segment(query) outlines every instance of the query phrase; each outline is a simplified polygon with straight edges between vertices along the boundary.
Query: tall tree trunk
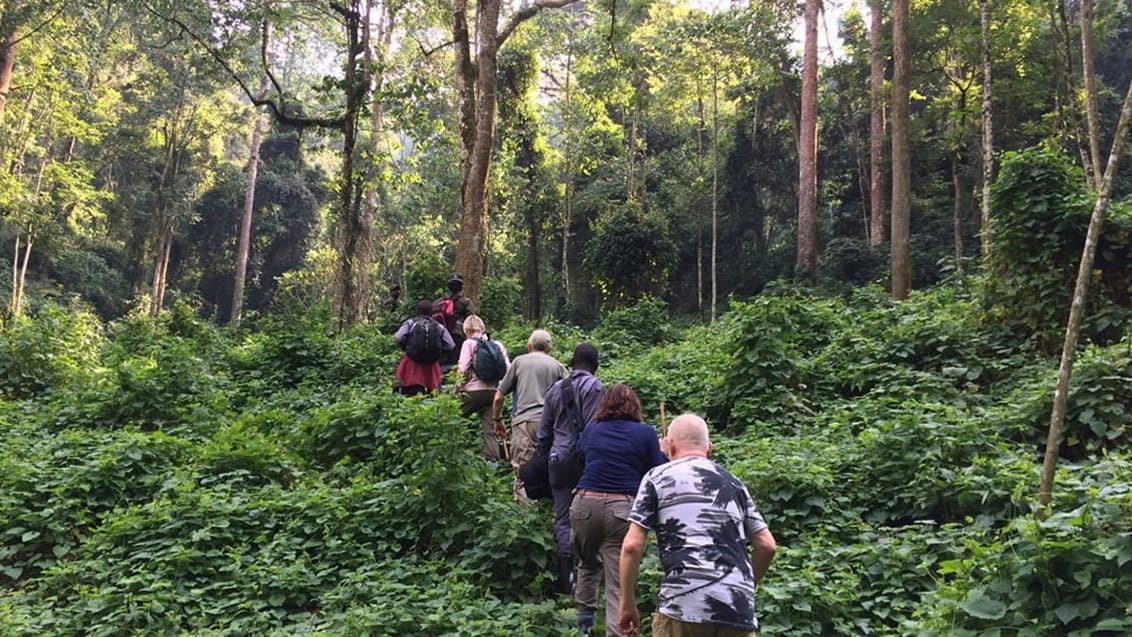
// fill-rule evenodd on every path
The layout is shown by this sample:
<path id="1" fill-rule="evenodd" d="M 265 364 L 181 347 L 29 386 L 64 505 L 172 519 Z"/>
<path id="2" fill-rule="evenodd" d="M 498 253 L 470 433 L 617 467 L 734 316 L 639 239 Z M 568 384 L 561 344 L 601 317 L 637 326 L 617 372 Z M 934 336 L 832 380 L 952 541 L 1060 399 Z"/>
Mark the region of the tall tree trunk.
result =
<path id="1" fill-rule="evenodd" d="M 711 253 L 710 270 L 711 288 L 710 311 L 709 319 L 713 324 L 717 316 L 718 280 L 718 140 L 718 74 L 717 67 L 713 63 L 712 76 L 712 145 L 711 149 L 712 157 L 711 228 Z"/>
<path id="2" fill-rule="evenodd" d="M 384 129 L 384 104 L 382 98 L 387 63 L 391 47 L 395 15 L 384 2 L 367 1 L 363 28 L 362 41 L 365 45 L 363 66 L 367 69 L 371 111 L 371 130 L 365 148 L 365 169 L 361 186 L 364 191 L 362 218 L 363 227 L 368 226 L 364 262 L 366 266 L 366 305 L 363 309 L 368 317 L 368 301 L 372 298 L 369 289 L 369 264 L 373 261 L 374 226 L 376 222 L 381 198 L 384 192 L 384 183 L 379 176 L 387 162 L 380 146 Z M 376 26 L 377 32 L 371 31 Z"/>
<path id="3" fill-rule="evenodd" d="M 470 34 L 467 25 L 466 0 L 455 0 L 454 5 L 454 36 L 456 48 L 457 85 L 460 105 L 461 171 L 461 218 L 457 248 L 456 269 L 463 277 L 465 294 L 478 306 L 482 283 L 489 174 L 496 114 L 495 86 L 497 73 L 498 27 L 500 0 L 480 0 L 477 5 L 475 42 L 478 46 L 473 64 Z"/>
<path id="4" fill-rule="evenodd" d="M 1091 217 L 1081 258 L 1063 346 L 1040 479 L 1038 498 L 1038 515 L 1043 516 L 1048 515 L 1057 460 L 1062 437 L 1067 406 L 1069 384 L 1078 341 L 1081 320 L 1085 307 L 1098 242 L 1114 180 L 1122 154 L 1129 123 L 1132 118 L 1132 83 L 1131 81 L 1123 104 L 1107 164 Z"/>
<path id="5" fill-rule="evenodd" d="M 962 160 L 960 147 L 956 146 L 949 153 L 950 157 L 951 173 L 953 192 L 953 236 L 955 263 L 956 270 L 961 272 L 964 248 L 962 230 L 962 214 L 964 194 L 962 188 L 962 181 L 960 172 Z"/>
<path id="6" fill-rule="evenodd" d="M 253 109 L 254 123 L 250 149 L 251 153 L 247 169 L 247 189 L 245 195 L 238 242 L 232 303 L 229 321 L 234 325 L 239 325 L 242 317 L 246 273 L 250 250 L 251 231 L 261 143 L 265 125 L 264 106 Z M 266 97 L 269 83 L 265 77 L 261 84 L 260 98 Z"/>
<path id="7" fill-rule="evenodd" d="M 1088 139 L 1092 169 L 1090 173 L 1093 178 L 1093 187 L 1095 191 L 1099 191 L 1101 187 L 1102 175 L 1099 124 L 1095 75 L 1093 54 L 1092 31 L 1094 12 L 1094 0 L 1081 0 L 1080 9 L 1080 25 L 1082 60 L 1082 72 L 1085 88 L 1085 98 L 1087 119 Z"/>
<path id="8" fill-rule="evenodd" d="M 369 266 L 372 259 L 372 233 L 373 219 L 362 205 L 362 188 L 363 174 L 359 172 L 358 151 L 358 125 L 362 110 L 371 89 L 370 69 L 363 63 L 363 56 L 370 43 L 366 40 L 369 31 L 363 28 L 363 16 L 368 17 L 368 2 L 356 0 L 344 14 L 347 22 L 348 52 L 345 64 L 343 82 L 346 89 L 346 103 L 342 126 L 343 142 L 341 177 L 339 189 L 337 237 L 335 242 L 338 252 L 334 282 L 335 291 L 333 309 L 337 330 L 365 320 L 370 299 Z"/>
<path id="9" fill-rule="evenodd" d="M 982 109 L 982 177 L 980 232 L 981 255 L 985 267 L 990 251 L 990 188 L 993 179 L 994 157 L 993 123 L 992 112 L 992 56 L 990 34 L 990 14 L 987 0 L 979 0 L 981 28 L 983 76 Z"/>
<path id="10" fill-rule="evenodd" d="M 705 117 L 705 111 L 702 92 L 701 77 L 698 73 L 696 78 L 697 96 L 697 106 L 698 124 L 696 134 L 697 145 L 696 147 L 698 182 L 697 199 L 695 207 L 696 233 L 697 301 L 697 313 L 700 320 L 704 319 L 704 271 L 703 228 L 702 199 L 704 175 L 704 132 L 706 128 Z"/>
<path id="11" fill-rule="evenodd" d="M 893 21 L 893 53 L 894 65 L 892 107 L 892 149 L 891 274 L 892 297 L 897 300 L 907 299 L 911 286 L 910 235 L 911 164 L 909 147 L 910 127 L 910 49 L 908 25 L 909 0 L 893 0 L 892 7 Z"/>
<path id="12" fill-rule="evenodd" d="M 17 23 L 17 14 L 21 7 L 22 2 L 16 1 L 9 3 L 6 9 L 0 9 L 0 122 L 3 121 L 13 71 L 16 52 L 16 46 L 19 39 Z"/>
<path id="13" fill-rule="evenodd" d="M 569 265 L 569 250 L 572 219 L 572 210 L 574 167 L 574 162 L 572 140 L 573 134 L 572 87 L 574 30 L 570 29 L 568 36 L 565 85 L 565 100 L 566 108 L 563 120 L 564 134 L 564 151 L 563 162 L 565 170 L 564 205 L 561 250 L 561 280 L 564 296 L 564 302 L 568 306 L 571 300 Z"/>
<path id="14" fill-rule="evenodd" d="M 474 62 L 472 56 L 472 40 L 467 21 L 467 0 L 453 0 L 453 42 L 459 115 L 461 186 L 461 214 L 456 259 L 456 270 L 463 275 L 465 293 L 475 305 L 479 305 L 483 274 L 488 187 L 495 129 L 496 105 L 497 54 L 500 46 L 519 25 L 545 8 L 561 8 L 578 0 L 538 0 L 519 9 L 501 30 L 499 24 L 501 0 L 478 0 L 476 14 L 475 48 L 476 52 Z"/>
<path id="15" fill-rule="evenodd" d="M 1077 107 L 1076 86 L 1073 69 L 1073 55 L 1068 21 L 1063 0 L 1052 0 L 1050 7 L 1051 30 L 1057 34 L 1056 48 L 1060 64 L 1060 75 L 1055 92 L 1055 105 L 1061 127 L 1061 134 L 1066 144 L 1076 144 L 1082 167 L 1092 182 L 1094 173 L 1093 164 L 1084 134 L 1081 129 L 1081 123 Z"/>
<path id="16" fill-rule="evenodd" d="M 870 5 L 871 16 L 869 37 L 870 45 L 870 182 L 869 186 L 870 218 L 868 242 L 870 246 L 876 250 L 886 239 L 885 227 L 886 223 L 884 151 L 885 132 L 884 89 L 885 54 L 881 46 L 883 23 L 883 0 L 871 0 Z"/>
<path id="17" fill-rule="evenodd" d="M 626 182 L 626 197 L 628 201 L 636 201 L 636 185 L 637 135 L 638 112 L 636 106 L 636 98 L 631 102 L 629 115 L 630 123 L 630 128 L 627 142 L 626 155 L 627 159 Z"/>
<path id="18" fill-rule="evenodd" d="M 25 296 L 26 284 L 26 277 L 33 244 L 33 238 L 29 230 L 24 247 L 24 251 L 20 267 L 17 285 L 18 293 L 15 297 L 15 303 L 13 316 L 18 316 L 22 314 L 23 305 Z"/>
<path id="19" fill-rule="evenodd" d="M 155 250 L 154 266 L 149 313 L 150 317 L 157 317 L 163 308 L 166 289 L 166 282 L 175 222 L 171 215 L 166 215 L 162 222 L 162 228 L 159 240 Z"/>
<path id="20" fill-rule="evenodd" d="M 817 221 L 816 217 L 817 193 L 817 35 L 819 0 L 805 0 L 805 28 L 802 79 L 800 129 L 798 152 L 799 169 L 797 263 L 800 269 L 799 274 L 807 280 L 812 280 L 817 266 Z"/>

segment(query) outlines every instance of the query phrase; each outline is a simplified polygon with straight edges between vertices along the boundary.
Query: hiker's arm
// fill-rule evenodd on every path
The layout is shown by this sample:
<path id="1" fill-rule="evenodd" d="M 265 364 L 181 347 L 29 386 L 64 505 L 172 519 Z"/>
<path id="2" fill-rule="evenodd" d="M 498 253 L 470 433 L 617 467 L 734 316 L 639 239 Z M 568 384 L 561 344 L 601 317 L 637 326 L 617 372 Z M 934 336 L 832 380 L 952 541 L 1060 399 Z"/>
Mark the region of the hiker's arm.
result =
<path id="1" fill-rule="evenodd" d="M 495 434 L 502 436 L 506 435 L 506 430 L 503 424 L 502 417 L 505 395 L 500 391 L 496 389 L 492 404 L 492 411 Z"/>
<path id="2" fill-rule="evenodd" d="M 763 579 L 776 552 L 777 547 L 775 539 L 768 528 L 765 528 L 749 537 L 749 542 L 751 546 L 751 560 L 753 576 L 756 586 Z"/>
<path id="3" fill-rule="evenodd" d="M 395 340 L 399 346 L 403 348 L 404 340 L 410 330 L 411 320 L 403 322 L 394 335 Z"/>
<path id="4" fill-rule="evenodd" d="M 647 530 L 635 523 L 630 522 L 628 530 L 623 540 L 621 549 L 619 570 L 621 582 L 621 595 L 616 623 L 621 632 L 629 634 L 636 633 L 640 624 L 640 620 L 635 597 L 635 587 L 647 537 Z"/>

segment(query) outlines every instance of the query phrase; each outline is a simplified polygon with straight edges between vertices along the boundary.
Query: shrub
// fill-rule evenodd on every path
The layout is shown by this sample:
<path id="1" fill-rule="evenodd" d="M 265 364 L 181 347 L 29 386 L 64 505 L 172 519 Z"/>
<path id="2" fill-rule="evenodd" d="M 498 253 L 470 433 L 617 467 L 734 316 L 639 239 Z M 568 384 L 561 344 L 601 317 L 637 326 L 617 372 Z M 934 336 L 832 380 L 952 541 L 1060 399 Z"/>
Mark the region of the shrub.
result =
<path id="1" fill-rule="evenodd" d="M 101 326 L 97 319 L 77 304 L 66 308 L 48 303 L 32 317 L 19 317 L 3 328 L 0 344 L 0 397 L 11 399 L 32 398 L 77 381 L 94 367 L 102 340 Z"/>
<path id="2" fill-rule="evenodd" d="M 1132 628 L 1132 571 L 1132 522 L 1132 477 L 1126 458 L 1058 472 L 1063 491 L 1055 499 L 1056 513 L 1042 522 L 1023 515 L 1001 532 L 984 534 L 962 544 L 961 554 L 940 564 L 941 583 L 919 614 L 925 635 L 973 636 L 992 631 L 1023 635 L 1127 634 Z"/>

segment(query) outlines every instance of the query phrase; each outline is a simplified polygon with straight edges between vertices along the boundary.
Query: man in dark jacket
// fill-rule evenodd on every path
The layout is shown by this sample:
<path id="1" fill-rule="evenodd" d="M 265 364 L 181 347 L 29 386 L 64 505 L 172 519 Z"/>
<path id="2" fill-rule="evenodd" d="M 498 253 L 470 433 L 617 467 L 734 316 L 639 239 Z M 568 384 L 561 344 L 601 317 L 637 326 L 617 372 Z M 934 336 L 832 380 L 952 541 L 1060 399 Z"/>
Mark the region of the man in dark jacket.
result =
<path id="1" fill-rule="evenodd" d="M 549 453 L 548 471 L 555 516 L 555 532 L 558 560 L 558 588 L 564 595 L 572 592 L 573 559 L 571 545 L 571 529 L 569 515 L 574 489 L 581 474 L 581 458 L 575 457 L 577 436 L 596 412 L 604 392 L 602 382 L 593 375 L 598 366 L 598 351 L 590 343 L 581 343 L 575 348 L 571 362 L 572 373 L 547 389 L 537 435 L 537 454 Z"/>

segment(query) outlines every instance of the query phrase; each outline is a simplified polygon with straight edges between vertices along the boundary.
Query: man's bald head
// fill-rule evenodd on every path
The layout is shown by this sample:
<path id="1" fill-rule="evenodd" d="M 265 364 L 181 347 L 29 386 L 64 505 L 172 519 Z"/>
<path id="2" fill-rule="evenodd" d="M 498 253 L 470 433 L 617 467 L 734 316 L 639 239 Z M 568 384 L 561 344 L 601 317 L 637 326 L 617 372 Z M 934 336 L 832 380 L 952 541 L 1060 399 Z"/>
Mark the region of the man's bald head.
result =
<path id="1" fill-rule="evenodd" d="M 675 418 L 669 426 L 668 434 L 674 457 L 679 457 L 685 455 L 707 455 L 711 449 L 706 422 L 700 416 L 690 413 L 685 413 Z"/>

